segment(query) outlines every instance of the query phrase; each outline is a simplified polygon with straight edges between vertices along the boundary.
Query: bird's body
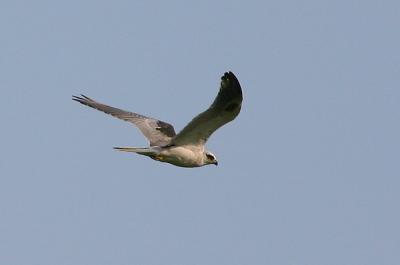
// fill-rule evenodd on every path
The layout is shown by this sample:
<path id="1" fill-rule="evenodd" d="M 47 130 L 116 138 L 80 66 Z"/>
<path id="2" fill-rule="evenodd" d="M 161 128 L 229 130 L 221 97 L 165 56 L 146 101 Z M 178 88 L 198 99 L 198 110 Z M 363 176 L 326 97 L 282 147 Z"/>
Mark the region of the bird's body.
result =
<path id="1" fill-rule="evenodd" d="M 116 147 L 115 149 L 122 151 L 128 152 L 132 152 L 143 155 L 147 156 L 157 161 L 169 163 L 177 166 L 184 167 L 196 167 L 203 166 L 205 163 L 202 148 L 197 146 L 191 145 L 186 146 L 171 146 L 161 147 L 157 146 L 146 148 L 124 148 Z"/>
<path id="2" fill-rule="evenodd" d="M 227 71 L 221 79 L 221 85 L 219 93 L 213 103 L 208 109 L 197 116 L 182 129 L 177 135 L 172 125 L 162 121 L 135 113 L 122 110 L 99 103 L 83 95 L 79 97 L 74 96 L 73 100 L 121 119 L 132 123 L 139 128 L 144 135 L 150 142 L 150 146 L 145 148 L 127 147 L 114 147 L 118 150 L 128 152 L 133 152 L 138 154 L 147 156 L 155 160 L 168 163 L 182 167 L 198 167 L 210 164 L 218 165 L 218 163 L 214 155 L 210 152 L 205 150 L 204 145 L 211 134 L 220 127 L 234 119 L 240 112 L 242 100 L 242 93 L 240 85 L 233 73 Z"/>

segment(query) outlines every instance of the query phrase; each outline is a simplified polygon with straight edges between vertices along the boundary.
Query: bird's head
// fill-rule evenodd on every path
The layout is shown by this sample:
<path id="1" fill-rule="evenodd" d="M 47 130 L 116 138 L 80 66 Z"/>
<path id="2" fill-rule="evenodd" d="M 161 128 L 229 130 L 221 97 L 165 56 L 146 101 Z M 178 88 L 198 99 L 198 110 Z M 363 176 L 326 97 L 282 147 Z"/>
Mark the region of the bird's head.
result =
<path id="1" fill-rule="evenodd" d="M 218 162 L 215 156 L 215 155 L 210 152 L 206 151 L 205 154 L 205 158 L 204 160 L 205 164 L 213 164 L 217 166 L 218 164 Z"/>

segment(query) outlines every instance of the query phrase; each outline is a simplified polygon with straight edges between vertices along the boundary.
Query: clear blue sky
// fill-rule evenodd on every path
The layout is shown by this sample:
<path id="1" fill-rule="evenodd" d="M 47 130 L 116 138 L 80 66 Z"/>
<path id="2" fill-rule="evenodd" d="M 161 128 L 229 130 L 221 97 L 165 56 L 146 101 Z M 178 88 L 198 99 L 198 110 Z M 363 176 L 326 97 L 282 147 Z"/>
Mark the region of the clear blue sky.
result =
<path id="1" fill-rule="evenodd" d="M 0 164 L 0 264 L 15 265 L 33 264 L 50 265 L 127 264 L 156 265 L 160 264 L 237 265 L 247 264 L 302 265 L 396 265 L 400 264 L 400 162 L 400 5 L 398 1 L 66 1 L 17 1 L 0 2 L 0 106 L 2 114 Z M 217 93 L 220 76 L 227 70 L 233 71 L 241 82 L 244 95 L 242 111 L 237 119 L 214 134 L 206 146 L 218 156 L 219 165 L 193 169 L 183 169 L 135 155 L 115 152 L 113 146 L 144 146 L 148 143 L 133 126 L 71 101 L 72 94 L 83 93 L 107 104 L 155 117 L 172 123 L 178 131 L 196 114 L 208 107 Z"/>

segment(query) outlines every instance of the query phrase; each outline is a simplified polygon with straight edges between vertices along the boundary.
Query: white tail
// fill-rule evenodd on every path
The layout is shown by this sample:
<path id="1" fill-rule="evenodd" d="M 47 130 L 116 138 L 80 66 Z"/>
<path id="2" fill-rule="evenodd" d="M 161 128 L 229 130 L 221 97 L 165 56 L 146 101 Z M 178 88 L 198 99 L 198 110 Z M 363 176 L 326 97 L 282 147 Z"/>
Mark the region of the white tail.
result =
<path id="1" fill-rule="evenodd" d="M 140 152 L 144 152 L 149 149 L 147 148 L 143 148 L 127 147 L 114 147 L 115 150 L 127 152 L 133 152 L 137 153 Z"/>
<path id="2" fill-rule="evenodd" d="M 157 151 L 150 148 L 145 148 L 127 147 L 114 147 L 115 150 L 126 152 L 131 152 L 147 156 L 151 156 L 150 157 L 155 155 L 158 153 Z"/>

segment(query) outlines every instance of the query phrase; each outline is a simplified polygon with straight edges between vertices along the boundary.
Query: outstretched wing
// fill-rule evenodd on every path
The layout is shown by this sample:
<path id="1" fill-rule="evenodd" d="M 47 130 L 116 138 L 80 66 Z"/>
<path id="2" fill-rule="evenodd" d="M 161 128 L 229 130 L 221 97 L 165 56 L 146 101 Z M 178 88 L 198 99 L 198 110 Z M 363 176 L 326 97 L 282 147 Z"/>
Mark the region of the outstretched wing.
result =
<path id="1" fill-rule="evenodd" d="M 233 120 L 240 112 L 242 100 L 243 100 L 241 87 L 235 75 L 231 72 L 226 72 L 221 78 L 220 91 L 212 104 L 208 109 L 197 116 L 183 128 L 184 129 L 174 137 L 171 142 L 172 145 L 204 145 L 205 143 L 212 133 L 225 124 Z"/>
<path id="2" fill-rule="evenodd" d="M 88 97 L 81 95 L 81 97 L 73 96 L 73 100 L 90 107 L 111 115 L 117 118 L 133 123 L 142 133 L 149 141 L 151 146 L 162 146 L 168 144 L 172 138 L 176 135 L 173 126 L 165 122 L 152 118 L 141 115 L 136 113 L 130 112 L 123 110 L 99 103 Z"/>

